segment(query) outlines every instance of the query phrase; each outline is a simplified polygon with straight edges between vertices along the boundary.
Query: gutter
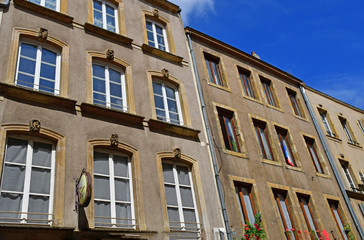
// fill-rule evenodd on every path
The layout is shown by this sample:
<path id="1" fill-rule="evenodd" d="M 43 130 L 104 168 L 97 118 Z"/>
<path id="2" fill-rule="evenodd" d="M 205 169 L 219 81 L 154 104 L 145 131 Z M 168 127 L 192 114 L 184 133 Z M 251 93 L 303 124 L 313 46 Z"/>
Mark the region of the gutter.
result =
<path id="1" fill-rule="evenodd" d="M 344 198 L 346 204 L 352 217 L 352 218 L 362 240 L 363 238 L 364 240 L 364 233 L 360 225 L 357 217 L 350 202 L 350 200 L 347 194 L 342 181 L 341 180 L 337 169 L 335 165 L 334 159 L 331 154 L 325 139 L 324 135 L 321 131 L 309 101 L 305 91 L 305 89 L 301 84 L 300 89 L 302 94 L 305 102 L 310 114 L 317 132 L 319 136 L 321 142 L 324 148 L 325 153 L 329 161 L 331 167 L 334 173 L 334 175 L 338 183 L 341 192 Z"/>
<path id="2" fill-rule="evenodd" d="M 217 165 L 216 157 L 214 147 L 210 144 L 213 142 L 210 130 L 209 125 L 206 109 L 206 105 L 205 105 L 202 93 L 202 90 L 196 64 L 193 48 L 192 46 L 190 34 L 187 31 L 186 36 L 187 34 L 188 45 L 190 50 L 190 54 L 192 59 L 194 72 L 196 77 L 197 78 L 195 78 L 198 90 L 199 97 L 201 105 L 201 109 L 203 114 L 203 117 L 205 124 L 204 123 L 208 139 L 208 144 L 210 151 L 213 166 L 214 170 L 216 183 L 222 209 L 222 212 L 226 230 L 227 239 L 230 240 L 232 239 L 231 236 L 230 228 L 227 214 L 225 201 L 224 198 L 221 182 Z"/>

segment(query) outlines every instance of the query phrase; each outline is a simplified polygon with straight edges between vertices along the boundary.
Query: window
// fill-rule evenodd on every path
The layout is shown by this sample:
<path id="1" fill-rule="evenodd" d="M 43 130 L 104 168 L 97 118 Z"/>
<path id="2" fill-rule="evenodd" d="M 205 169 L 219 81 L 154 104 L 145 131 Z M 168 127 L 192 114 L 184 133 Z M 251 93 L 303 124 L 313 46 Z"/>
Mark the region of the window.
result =
<path id="1" fill-rule="evenodd" d="M 269 139 L 268 132 L 266 125 L 266 123 L 255 121 L 253 121 L 256 134 L 259 144 L 261 151 L 261 153 L 264 159 L 273 160 L 275 160 L 274 159 L 270 143 Z"/>
<path id="2" fill-rule="evenodd" d="M 60 94 L 60 68 L 61 58 L 59 53 L 52 48 L 47 48 L 40 45 L 36 45 L 24 42 L 20 42 L 19 46 L 18 55 L 17 67 L 15 79 L 15 85 L 21 86 L 26 88 L 30 88 L 34 90 L 48 93 L 58 95 Z"/>
<path id="3" fill-rule="evenodd" d="M 124 70 L 120 69 L 116 70 L 106 65 L 92 64 L 93 88 L 93 100 L 94 104 L 100 105 L 105 107 L 122 111 L 128 111 L 127 102 L 125 81 L 125 77 Z"/>
<path id="4" fill-rule="evenodd" d="M 344 161 L 341 161 L 340 163 L 343 171 L 348 182 L 350 187 L 353 191 L 356 191 L 357 189 L 353 179 L 350 173 L 349 167 L 349 163 Z"/>
<path id="5" fill-rule="evenodd" d="M 32 2 L 34 3 L 42 6 L 56 11 L 60 11 L 60 0 L 29 0 L 27 1 Z"/>
<path id="6" fill-rule="evenodd" d="M 306 144 L 307 147 L 313 163 L 317 172 L 320 173 L 324 174 L 324 172 L 321 164 L 320 161 L 316 148 L 315 144 L 315 140 L 310 138 L 304 137 Z"/>
<path id="7" fill-rule="evenodd" d="M 146 20 L 147 33 L 148 45 L 164 51 L 169 51 L 167 36 L 166 30 L 164 26 L 160 24 L 150 20 Z"/>
<path id="8" fill-rule="evenodd" d="M 179 94 L 178 90 L 174 86 L 158 81 L 153 81 L 153 91 L 155 106 L 155 108 L 157 119 L 179 125 L 183 125 L 183 119 L 180 102 Z"/>
<path id="9" fill-rule="evenodd" d="M 191 173 L 189 167 L 186 166 L 168 162 L 163 162 L 162 165 L 163 168 L 164 184 L 166 196 L 167 207 L 169 224 L 171 231 L 191 231 L 191 233 L 195 233 L 199 236 L 199 232 L 195 230 L 200 229 L 199 219 L 197 211 L 196 204 L 194 189 Z"/>
<path id="10" fill-rule="evenodd" d="M 236 194 L 239 205 L 239 207 L 243 222 L 244 225 L 248 222 L 252 224 L 255 222 L 255 210 L 253 202 L 251 190 L 251 186 L 239 184 L 235 184 L 235 186 Z"/>
<path id="11" fill-rule="evenodd" d="M 251 73 L 247 71 L 240 69 L 239 70 L 239 74 L 241 82 L 243 89 L 245 95 L 254 98 L 256 98 L 254 93 L 252 81 L 251 83 Z"/>
<path id="12" fill-rule="evenodd" d="M 340 121 L 346 136 L 347 136 L 348 140 L 348 142 L 353 144 L 357 144 L 357 142 L 355 140 L 354 136 L 346 119 L 342 118 L 339 117 Z"/>
<path id="13" fill-rule="evenodd" d="M 292 149 L 291 144 L 288 138 L 288 131 L 284 129 L 278 128 L 276 126 L 276 129 L 281 146 L 284 157 L 287 164 L 291 166 L 297 167 L 297 166 Z"/>
<path id="14" fill-rule="evenodd" d="M 363 185 L 364 183 L 364 173 L 361 171 L 359 171 L 359 176 L 362 183 Z"/>
<path id="15" fill-rule="evenodd" d="M 220 108 L 218 108 L 218 112 L 219 120 L 225 144 L 225 148 L 232 151 L 239 152 L 240 152 L 240 147 L 236 131 L 236 129 L 233 119 L 234 121 L 234 113 Z"/>
<path id="16" fill-rule="evenodd" d="M 94 204 L 95 226 L 100 227 L 135 228 L 134 210 L 133 191 L 132 179 L 131 162 L 129 157 L 119 152 L 108 151 L 100 149 L 96 149 L 94 153 Z"/>
<path id="17" fill-rule="evenodd" d="M 93 21 L 94 25 L 107 30 L 118 33 L 119 32 L 118 25 L 118 18 L 117 7 L 113 5 L 106 1 L 100 0 L 93 0 Z"/>
<path id="18" fill-rule="evenodd" d="M 306 195 L 299 195 L 301 194 L 297 195 L 305 220 L 307 226 L 310 232 L 314 232 L 316 238 L 318 239 L 321 237 L 319 232 L 316 232 L 317 229 L 318 231 L 318 226 L 314 218 L 313 212 L 310 201 L 310 197 Z"/>
<path id="19" fill-rule="evenodd" d="M 210 82 L 218 85 L 223 86 L 223 83 L 222 76 L 219 64 L 219 59 L 206 54 L 205 55 L 205 61 L 208 72 Z"/>
<path id="20" fill-rule="evenodd" d="M 363 135 L 364 135 L 364 127 L 362 122 L 364 121 L 362 120 L 358 120 L 358 125 Z"/>
<path id="21" fill-rule="evenodd" d="M 291 230 L 290 229 L 295 228 L 294 224 L 292 220 L 292 216 L 290 210 L 288 206 L 287 196 L 287 192 L 285 192 L 278 190 L 273 190 L 273 192 L 276 204 L 280 218 L 280 220 L 284 230 L 287 229 Z M 291 233 L 286 233 L 291 234 L 290 238 L 289 238 L 285 235 L 287 239 L 296 239 L 296 233 L 295 230 L 292 234 Z"/>
<path id="22" fill-rule="evenodd" d="M 51 225 L 53 217 L 53 203 L 55 160 L 55 145 L 47 141 L 41 139 L 22 137 L 9 137 L 7 140 L 1 185 L 0 210 L 0 222 L 39 224 Z"/>
<path id="23" fill-rule="evenodd" d="M 337 226 L 340 231 L 340 233 L 343 239 L 348 240 L 348 239 L 345 232 L 344 227 L 343 221 L 340 213 L 338 207 L 339 209 L 339 202 L 331 200 L 328 200 L 329 202 L 330 209 L 334 217 L 335 223 L 336 221 Z"/>
<path id="24" fill-rule="evenodd" d="M 274 107 L 278 107 L 277 103 L 273 94 L 271 81 L 267 79 L 261 78 L 261 82 L 263 87 L 266 98 L 268 104 L 274 106 Z"/>
<path id="25" fill-rule="evenodd" d="M 289 90 L 287 90 L 291 104 L 295 114 L 296 115 L 300 117 L 304 117 L 303 110 L 302 111 L 301 106 L 298 100 L 296 94 L 297 96 L 296 92 Z"/>
<path id="26" fill-rule="evenodd" d="M 325 111 L 319 110 L 319 112 L 320 116 L 325 128 L 327 135 L 332 136 L 330 137 L 335 137 L 334 131 L 333 131 L 331 127 L 331 123 L 327 116 L 327 112 Z"/>

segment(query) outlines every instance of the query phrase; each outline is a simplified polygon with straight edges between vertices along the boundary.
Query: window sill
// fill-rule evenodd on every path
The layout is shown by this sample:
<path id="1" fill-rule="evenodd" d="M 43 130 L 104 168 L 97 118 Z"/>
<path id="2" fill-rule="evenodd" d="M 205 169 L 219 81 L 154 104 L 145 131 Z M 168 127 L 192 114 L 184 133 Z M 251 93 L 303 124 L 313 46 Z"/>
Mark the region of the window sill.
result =
<path id="1" fill-rule="evenodd" d="M 349 190 L 346 190 L 346 192 L 349 198 L 353 198 L 359 200 L 364 201 L 364 194 L 362 194 L 362 193 Z"/>
<path id="2" fill-rule="evenodd" d="M 317 172 L 316 171 L 316 175 L 320 177 L 329 179 L 332 177 L 330 175 Z"/>
<path id="3" fill-rule="evenodd" d="M 146 44 L 142 44 L 142 49 L 144 53 L 148 53 L 152 55 L 156 56 L 165 60 L 170 61 L 177 64 L 181 64 L 183 59 L 182 57 L 178 56 L 168 52 L 155 48 Z"/>
<path id="4" fill-rule="evenodd" d="M 223 152 L 226 154 L 242 158 L 248 158 L 246 153 L 236 152 L 231 150 L 225 149 L 223 149 Z"/>
<path id="5" fill-rule="evenodd" d="M 281 108 L 268 104 L 266 104 L 267 107 L 271 108 L 280 112 L 284 113 L 284 112 Z"/>
<path id="6" fill-rule="evenodd" d="M 334 136 L 328 135 L 326 133 L 326 136 L 327 138 L 340 143 L 343 141 L 339 138 Z"/>
<path id="7" fill-rule="evenodd" d="M 69 16 L 65 14 L 39 5 L 25 0 L 14 0 L 14 4 L 16 5 L 35 12 L 41 15 L 48 17 L 52 19 L 55 19 L 61 22 L 69 24 L 73 22 L 73 17 Z"/>
<path id="8" fill-rule="evenodd" d="M 49 106 L 58 106 L 74 111 L 77 101 L 75 100 L 70 99 L 62 97 L 41 92 L 36 91 L 29 89 L 24 88 L 13 85 L 11 85 L 4 83 L 0 83 L 0 90 L 1 94 L 17 99 L 20 99 L 38 103 Z"/>
<path id="9" fill-rule="evenodd" d="M 94 117 L 101 118 L 106 119 L 104 118 L 110 119 L 118 123 L 134 126 L 138 127 L 143 128 L 143 123 L 144 117 L 137 115 L 129 113 L 119 111 L 87 103 L 81 103 L 81 111 L 83 114 L 87 114 Z"/>
<path id="10" fill-rule="evenodd" d="M 136 229 L 126 228 L 114 228 L 108 227 L 110 228 L 104 227 L 94 227 L 96 228 L 91 228 L 88 230 L 87 231 L 90 232 L 107 233 L 110 238 L 110 235 L 114 236 L 118 236 L 119 235 L 118 233 L 122 234 L 119 236 L 126 236 L 125 232 L 126 233 L 131 233 L 134 235 L 132 236 L 127 236 L 130 237 L 132 239 L 140 239 L 140 236 L 136 236 L 135 234 L 155 234 L 159 233 L 156 231 L 140 230 Z M 86 232 L 86 230 L 82 230 L 84 231 Z M 109 233 L 112 232 L 111 234 Z"/>
<path id="11" fill-rule="evenodd" d="M 262 101 L 261 101 L 258 99 L 244 95 L 242 96 L 246 99 L 257 103 L 263 105 Z"/>
<path id="12" fill-rule="evenodd" d="M 304 172 L 304 171 L 301 167 L 297 167 L 291 166 L 286 164 L 285 167 L 288 169 L 293 170 L 299 172 Z"/>
<path id="13" fill-rule="evenodd" d="M 105 29 L 101 28 L 89 23 L 85 23 L 84 25 L 84 29 L 88 32 L 90 32 L 107 39 L 112 40 L 118 43 L 121 43 L 127 45 L 131 45 L 131 44 L 133 41 L 134 40 L 127 37 L 114 32 L 109 31 Z"/>
<path id="14" fill-rule="evenodd" d="M 362 151 L 363 147 L 358 144 L 350 143 L 352 142 L 347 142 L 349 146 L 353 147 L 354 148 L 361 149 Z"/>
<path id="15" fill-rule="evenodd" d="M 231 92 L 230 88 L 227 86 L 226 87 L 221 85 L 216 84 L 211 82 L 207 79 L 208 86 L 209 85 L 213 87 L 215 87 L 222 90 L 229 92 Z"/>
<path id="16" fill-rule="evenodd" d="M 262 162 L 266 164 L 277 166 L 283 167 L 281 166 L 283 166 L 282 163 L 272 160 L 270 160 L 262 158 Z"/>
<path id="17" fill-rule="evenodd" d="M 294 115 L 296 118 L 306 122 L 310 122 L 309 121 L 306 117 L 302 117 L 295 114 Z"/>
<path id="18" fill-rule="evenodd" d="M 169 133 L 188 138 L 197 140 L 198 139 L 198 135 L 201 131 L 197 130 L 183 126 L 178 125 L 154 119 L 150 119 L 148 122 L 149 127 L 151 131 L 154 131 L 164 133 Z"/>

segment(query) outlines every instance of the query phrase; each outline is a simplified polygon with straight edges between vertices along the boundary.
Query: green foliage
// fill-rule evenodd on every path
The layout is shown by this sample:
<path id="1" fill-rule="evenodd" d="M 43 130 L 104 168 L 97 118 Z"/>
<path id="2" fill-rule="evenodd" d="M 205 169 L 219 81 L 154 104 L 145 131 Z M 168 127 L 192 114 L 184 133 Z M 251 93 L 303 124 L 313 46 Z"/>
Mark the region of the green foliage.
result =
<path id="1" fill-rule="evenodd" d="M 253 224 L 248 223 L 244 225 L 244 229 L 245 233 L 243 237 L 242 236 L 242 240 L 247 240 L 254 239 L 258 240 L 259 239 L 265 239 L 266 237 L 265 231 L 263 229 L 261 222 L 261 214 L 259 213 L 258 212 L 255 216 L 255 223 Z"/>
<path id="2" fill-rule="evenodd" d="M 354 240 L 355 238 L 353 233 L 352 232 L 349 224 L 345 224 L 344 229 L 347 236 L 349 240 Z"/>

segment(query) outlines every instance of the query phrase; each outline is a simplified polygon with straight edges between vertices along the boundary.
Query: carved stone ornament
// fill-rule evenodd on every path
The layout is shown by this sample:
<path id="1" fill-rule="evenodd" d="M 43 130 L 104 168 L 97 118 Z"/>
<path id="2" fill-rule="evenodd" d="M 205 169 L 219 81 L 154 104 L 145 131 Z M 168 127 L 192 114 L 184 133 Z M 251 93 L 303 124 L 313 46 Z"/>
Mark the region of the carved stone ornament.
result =
<path id="1" fill-rule="evenodd" d="M 38 37 L 42 39 L 47 39 L 48 35 L 48 30 L 44 28 L 39 28 L 38 31 Z"/>
<path id="2" fill-rule="evenodd" d="M 181 149 L 178 147 L 174 147 L 173 150 L 173 155 L 175 159 L 180 159 L 181 157 Z"/>
<path id="3" fill-rule="evenodd" d="M 162 72 L 163 76 L 163 78 L 168 79 L 169 77 L 169 70 L 168 70 L 164 68 L 161 72 Z"/>
<path id="4" fill-rule="evenodd" d="M 343 158 L 345 157 L 343 153 L 340 153 L 340 157 Z"/>
<path id="5" fill-rule="evenodd" d="M 156 9 L 154 9 L 153 14 L 154 17 L 159 18 L 159 11 Z"/>
<path id="6" fill-rule="evenodd" d="M 106 55 L 107 59 L 112 60 L 114 59 L 114 51 L 110 49 L 109 49 L 106 51 Z"/>
<path id="7" fill-rule="evenodd" d="M 41 128 L 41 125 L 40 120 L 36 119 L 31 119 L 29 123 L 29 131 L 34 132 L 39 132 Z"/>
<path id="8" fill-rule="evenodd" d="M 119 138 L 117 134 L 112 134 L 110 138 L 110 146 L 117 146 L 119 142 Z"/>

